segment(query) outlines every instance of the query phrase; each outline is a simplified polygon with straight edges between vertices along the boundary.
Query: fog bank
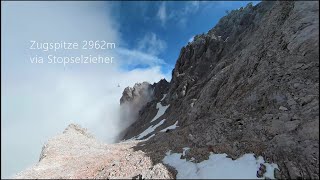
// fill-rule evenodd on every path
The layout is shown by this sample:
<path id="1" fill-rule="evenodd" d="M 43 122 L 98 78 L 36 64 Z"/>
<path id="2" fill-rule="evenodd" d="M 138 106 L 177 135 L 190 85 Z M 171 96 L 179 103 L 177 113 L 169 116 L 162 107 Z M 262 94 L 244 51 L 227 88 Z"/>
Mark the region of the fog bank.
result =
<path id="1" fill-rule="evenodd" d="M 131 63 L 137 62 L 152 65 L 147 68 L 141 69 L 126 70 L 122 68 L 126 63 L 126 54 L 118 54 L 122 51 L 106 51 L 104 55 L 114 56 L 116 63 L 112 64 L 83 64 L 73 65 L 31 64 L 28 57 L 35 54 L 28 49 L 30 40 L 48 41 L 59 40 L 67 40 L 71 41 L 89 39 L 105 40 L 117 43 L 119 47 L 124 43 L 119 32 L 119 27 L 110 16 L 113 4 L 106 2 L 3 2 L 3 27 L 2 52 L 2 79 L 1 83 L 2 131 L 2 178 L 7 178 L 33 164 L 37 162 L 43 145 L 49 138 L 61 132 L 71 123 L 76 123 L 87 128 L 99 139 L 107 143 L 112 143 L 119 132 L 118 125 L 120 118 L 120 98 L 125 87 L 132 86 L 137 82 L 147 81 L 153 83 L 166 76 L 161 73 L 159 65 L 156 60 L 160 60 L 149 55 L 147 60 L 140 59 L 135 61 L 129 52 Z M 68 52 L 68 55 L 76 55 L 80 52 Z M 36 52 L 38 56 L 45 55 L 40 52 Z M 66 51 L 60 53 L 65 56 Z"/>

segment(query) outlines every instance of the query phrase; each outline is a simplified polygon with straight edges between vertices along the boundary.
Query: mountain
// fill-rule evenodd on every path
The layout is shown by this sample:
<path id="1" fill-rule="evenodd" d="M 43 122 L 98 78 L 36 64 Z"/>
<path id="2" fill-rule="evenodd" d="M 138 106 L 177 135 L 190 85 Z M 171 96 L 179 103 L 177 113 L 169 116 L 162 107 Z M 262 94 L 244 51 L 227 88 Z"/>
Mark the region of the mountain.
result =
<path id="1" fill-rule="evenodd" d="M 216 26 L 205 34 L 198 35 L 182 49 L 172 72 L 172 81 L 163 80 L 152 85 L 147 83 L 136 84 L 134 88 L 126 88 L 121 99 L 121 107 L 126 114 L 124 119 L 127 128 L 120 136 L 121 142 L 111 145 L 89 145 L 73 143 L 63 144 L 67 147 L 60 148 L 59 142 L 68 139 L 72 142 L 82 133 L 59 136 L 57 144 L 49 140 L 49 149 L 45 147 L 42 154 L 46 154 L 36 166 L 21 173 L 18 177 L 26 177 L 39 178 L 44 177 L 83 178 L 110 178 L 114 177 L 159 178 L 254 178 L 319 179 L 319 1 L 264 1 L 254 6 L 250 3 L 245 7 L 230 12 L 218 22 Z M 72 151 L 62 153 L 63 149 L 71 146 Z M 64 164 L 57 163 L 52 157 L 60 159 Z M 121 165 L 113 165 L 117 159 Z M 93 157 L 97 162 L 92 165 Z M 84 152 L 78 154 L 78 149 Z M 133 165 L 134 161 L 140 165 Z M 97 166 L 101 165 L 100 171 Z"/>
<path id="2" fill-rule="evenodd" d="M 115 178 L 120 177 L 128 179 L 140 174 L 149 179 L 165 179 L 172 178 L 166 169 L 162 164 L 153 165 L 151 159 L 145 155 L 142 151 L 133 151 L 132 147 L 137 145 L 137 142 L 127 142 L 109 145 L 102 143 L 95 139 L 86 129 L 74 124 L 70 124 L 63 133 L 49 140 L 47 144 L 43 147 L 38 164 L 18 174 L 13 178 L 18 179 L 85 179 L 83 178 L 96 179 Z"/>

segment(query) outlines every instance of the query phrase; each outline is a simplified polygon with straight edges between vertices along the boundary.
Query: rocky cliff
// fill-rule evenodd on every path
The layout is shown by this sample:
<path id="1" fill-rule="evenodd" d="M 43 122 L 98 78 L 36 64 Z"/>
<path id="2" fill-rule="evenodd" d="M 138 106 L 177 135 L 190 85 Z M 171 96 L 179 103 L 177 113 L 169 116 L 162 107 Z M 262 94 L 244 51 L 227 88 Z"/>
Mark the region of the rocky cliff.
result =
<path id="1" fill-rule="evenodd" d="M 39 164 L 16 177 L 95 178 L 132 177 L 153 178 L 198 177 L 222 177 L 215 174 L 201 174 L 203 165 L 214 159 L 215 154 L 226 154 L 229 162 L 236 159 L 240 162 L 245 157 L 252 157 L 247 153 L 253 153 L 257 160 L 253 176 L 261 178 L 290 178 L 319 179 L 319 3 L 314 1 L 278 2 L 264 1 L 255 6 L 248 4 L 246 7 L 231 11 L 228 15 L 222 18 L 216 26 L 205 34 L 195 36 L 193 41 L 182 48 L 174 69 L 170 83 L 164 80 L 152 85 L 146 83 L 138 84 L 132 88 L 126 88 L 121 99 L 122 106 L 134 107 L 135 116 L 131 119 L 127 129 L 121 135 L 122 142 L 112 145 L 99 144 L 80 130 L 68 130 L 62 135 L 52 140 L 45 146 Z M 184 163 L 188 163 L 183 170 L 192 172 L 193 168 L 185 169 L 189 165 L 196 168 L 195 173 L 186 174 L 178 169 Z M 69 143 L 71 150 L 66 151 L 59 145 L 60 141 Z M 174 162 L 170 161 L 176 154 L 179 158 Z M 231 174 L 235 169 L 225 169 Z M 81 143 L 73 139 L 82 138 Z"/>
<path id="2" fill-rule="evenodd" d="M 168 149 L 179 151 L 186 146 L 191 148 L 189 156 L 195 157 L 199 161 L 206 159 L 210 151 L 217 153 L 226 153 L 234 158 L 249 152 L 261 155 L 271 162 L 276 162 L 280 168 L 276 173 L 276 178 L 319 178 L 319 48 L 319 16 L 318 2 L 262 2 L 255 6 L 248 6 L 231 12 L 220 20 L 216 26 L 205 34 L 195 36 L 193 41 L 183 47 L 173 71 L 169 90 L 161 93 L 166 95 L 161 103 L 164 106 L 169 105 L 164 114 L 155 121 L 149 122 L 156 115 L 158 99 L 153 101 L 143 108 L 140 116 L 131 127 L 124 138 L 128 139 L 138 135 L 143 132 L 151 125 L 155 125 L 165 118 L 166 121 L 155 129 L 156 135 L 150 139 L 148 144 L 141 149 L 152 155 L 155 162 L 160 162 Z M 176 123 L 179 127 L 165 134 L 158 131 Z"/>

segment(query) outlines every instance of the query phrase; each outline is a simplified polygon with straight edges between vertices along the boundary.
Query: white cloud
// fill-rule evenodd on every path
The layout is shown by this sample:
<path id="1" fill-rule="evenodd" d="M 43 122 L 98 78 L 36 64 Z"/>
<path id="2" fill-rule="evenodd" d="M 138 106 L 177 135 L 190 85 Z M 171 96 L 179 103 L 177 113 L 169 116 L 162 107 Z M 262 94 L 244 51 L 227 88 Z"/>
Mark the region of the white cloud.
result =
<path id="1" fill-rule="evenodd" d="M 174 10 L 175 11 L 171 11 L 167 19 L 170 19 L 178 23 L 176 24 L 178 25 L 182 28 L 185 28 L 187 24 L 188 20 L 188 16 L 197 13 L 200 8 L 200 1 L 192 1 L 190 2 L 185 2 L 185 4 L 183 8 Z M 203 1 L 202 3 L 204 3 Z"/>
<path id="2" fill-rule="evenodd" d="M 165 2 L 162 2 L 158 10 L 157 15 L 157 16 L 160 20 L 162 25 L 164 26 L 166 23 L 167 19 L 167 15 L 166 6 Z"/>
<path id="3" fill-rule="evenodd" d="M 167 45 L 165 41 L 160 39 L 155 33 L 147 33 L 138 43 L 138 49 L 141 51 L 143 51 L 153 55 L 158 55 L 162 52 L 167 48 Z"/>
<path id="4" fill-rule="evenodd" d="M 126 49 L 127 48 L 118 48 L 116 51 L 117 54 L 115 55 L 120 59 L 122 59 L 123 60 L 119 62 L 121 66 L 122 65 L 128 66 L 133 65 L 137 65 L 141 64 L 151 66 L 156 66 L 166 64 L 164 60 L 159 58 L 158 57 L 151 54 L 145 53 L 143 51 Z"/>
<path id="5" fill-rule="evenodd" d="M 42 145 L 52 136 L 61 132 L 69 123 L 74 122 L 86 127 L 99 138 L 107 142 L 112 142 L 118 131 L 116 126 L 119 120 L 119 101 L 123 89 L 127 86 L 132 86 L 137 82 L 148 81 L 152 83 L 166 76 L 162 74 L 159 66 L 165 62 L 153 55 L 139 51 L 117 48 L 109 52 L 99 52 L 105 55 L 116 56 L 116 64 L 68 65 L 69 66 L 46 64 L 31 64 L 28 59 L 31 53 L 28 49 L 30 39 L 43 41 L 64 40 L 74 41 L 79 40 L 104 40 L 122 45 L 123 41 L 120 37 L 118 24 L 110 17 L 110 10 L 112 6 L 106 2 L 51 2 L 49 7 L 47 2 L 5 2 L 3 10 L 3 33 L 7 35 L 2 38 L 2 63 L 1 100 L 2 142 L 2 178 L 7 178 L 14 173 L 20 171 L 38 160 Z M 125 63 L 143 63 L 151 66 L 146 69 L 137 69 L 130 71 L 125 71 L 119 67 Z M 73 55 L 86 52 L 69 52 Z"/>
<path id="6" fill-rule="evenodd" d="M 199 10 L 200 2 L 198 1 L 190 1 L 192 2 L 187 2 L 186 5 L 183 10 L 183 14 L 194 13 L 198 11 Z"/>

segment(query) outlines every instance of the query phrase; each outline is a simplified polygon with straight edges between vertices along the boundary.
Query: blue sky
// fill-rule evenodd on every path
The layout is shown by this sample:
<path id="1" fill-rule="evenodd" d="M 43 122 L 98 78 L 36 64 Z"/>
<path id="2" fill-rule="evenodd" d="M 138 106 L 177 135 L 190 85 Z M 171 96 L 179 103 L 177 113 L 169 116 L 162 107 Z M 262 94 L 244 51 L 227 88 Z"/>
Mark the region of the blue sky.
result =
<path id="1" fill-rule="evenodd" d="M 69 123 L 75 123 L 87 128 L 99 139 L 111 144 L 123 127 L 116 126 L 121 120 L 119 114 L 119 102 L 124 88 L 139 82 L 147 81 L 151 83 L 157 82 L 162 78 L 171 79 L 171 73 L 181 49 L 194 35 L 206 32 L 212 28 L 222 16 L 226 15 L 226 10 L 230 10 L 245 6 L 248 2 L 244 1 L 230 2 L 215 1 L 209 2 L 172 2 L 150 1 L 128 2 L 112 1 L 108 2 L 88 1 L 56 1 L 52 2 L 40 1 L 26 2 L 22 1 L 16 2 L 4 1 L 2 5 L 2 25 L 1 84 L 1 117 L 2 147 L 1 152 L 3 156 L 1 160 L 2 176 L 7 178 L 16 173 L 37 162 L 42 147 L 49 138 L 61 132 Z M 54 54 L 66 56 L 71 56 L 90 53 L 94 55 L 99 54 L 116 56 L 116 63 L 107 65 L 93 64 L 71 64 L 66 67 L 60 64 L 32 64 L 29 60 L 31 55 L 47 56 L 43 51 L 34 51 L 29 49 L 30 40 L 45 42 L 61 41 L 104 40 L 117 43 L 117 48 L 113 51 L 103 52 L 89 51 L 64 51 Z"/>
<path id="2" fill-rule="evenodd" d="M 175 2 L 171 1 L 163 2 L 142 1 L 140 2 L 115 2 L 116 6 L 113 10 L 114 17 L 119 24 L 122 37 L 126 42 L 125 46 L 129 48 L 134 48 L 139 47 L 144 38 L 146 42 L 154 41 L 154 45 L 148 44 L 145 46 L 155 46 L 156 52 L 152 52 L 152 47 L 148 52 L 147 48 L 140 48 L 143 52 L 154 54 L 165 61 L 166 65 L 162 65 L 162 70 L 165 73 L 172 70 L 177 59 L 181 48 L 186 45 L 190 38 L 194 35 L 204 33 L 213 28 L 220 18 L 226 15 L 226 11 L 236 9 L 240 7 L 245 6 L 252 1 L 237 1 L 233 2 L 229 1 L 224 2 L 220 1 L 211 1 L 207 2 L 191 1 L 184 2 L 180 1 Z M 127 68 L 143 67 L 143 65 L 136 65 L 134 66 L 130 66 Z M 254 0 L 253 5 L 257 4 L 258 2 Z"/>

